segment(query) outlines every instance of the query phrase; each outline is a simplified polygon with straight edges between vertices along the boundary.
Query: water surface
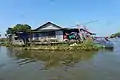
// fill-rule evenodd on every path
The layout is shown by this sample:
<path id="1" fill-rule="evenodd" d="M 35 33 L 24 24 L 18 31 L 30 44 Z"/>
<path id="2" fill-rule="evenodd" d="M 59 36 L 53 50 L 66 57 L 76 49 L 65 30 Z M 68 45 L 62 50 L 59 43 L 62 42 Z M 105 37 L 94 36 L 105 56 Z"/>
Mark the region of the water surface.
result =
<path id="1" fill-rule="evenodd" d="M 120 75 L 120 47 L 120 43 L 117 39 L 116 42 L 114 39 L 115 48 L 113 51 L 107 50 L 101 50 L 97 52 L 63 52 L 58 51 L 56 52 L 50 52 L 44 51 L 46 52 L 38 51 L 25 51 L 19 48 L 14 48 L 0 47 L 0 80 L 119 80 L 120 78 L 119 73 Z"/>

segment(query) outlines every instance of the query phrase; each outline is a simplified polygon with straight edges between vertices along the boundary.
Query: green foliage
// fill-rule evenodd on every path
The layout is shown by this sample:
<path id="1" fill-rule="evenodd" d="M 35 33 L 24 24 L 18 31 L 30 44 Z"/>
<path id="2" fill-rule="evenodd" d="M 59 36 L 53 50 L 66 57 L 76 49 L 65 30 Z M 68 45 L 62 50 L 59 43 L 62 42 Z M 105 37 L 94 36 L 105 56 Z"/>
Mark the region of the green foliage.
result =
<path id="1" fill-rule="evenodd" d="M 28 46 L 28 50 L 31 49 L 31 50 L 35 50 L 48 51 L 79 51 L 77 50 L 82 51 L 94 51 L 99 50 L 99 47 L 97 46 L 96 45 L 92 40 L 86 40 L 82 43 L 75 43 L 77 44 L 74 43 L 70 44 L 66 43 L 64 44 L 60 43 L 62 44 L 50 45 L 46 45 L 42 46 L 42 45 L 37 46 L 33 46 L 29 48 Z M 75 44 L 75 45 L 74 46 L 74 44 Z M 71 45 L 72 45 L 72 46 L 71 47 Z"/>
<path id="2" fill-rule="evenodd" d="M 7 28 L 9 29 L 5 32 L 8 34 L 10 34 L 20 31 L 29 32 L 31 30 L 31 26 L 30 26 L 26 24 L 18 24 L 16 25 L 12 28 Z"/>
<path id="3" fill-rule="evenodd" d="M 89 46 L 93 46 L 94 44 L 93 40 L 89 39 L 85 40 L 82 44 L 82 45 Z"/>
<path id="4" fill-rule="evenodd" d="M 12 28 L 8 28 L 6 32 L 8 34 L 12 34 L 13 32 Z"/>
<path id="5" fill-rule="evenodd" d="M 16 25 L 11 29 L 15 32 L 19 31 L 23 31 L 27 32 L 31 30 L 31 27 L 29 25 L 25 24 L 18 24 Z"/>
<path id="6" fill-rule="evenodd" d="M 113 37 L 115 37 L 120 36 L 120 32 L 116 33 L 111 35 Z"/>
<path id="7" fill-rule="evenodd" d="M 7 38 L 0 38 L 0 42 L 7 42 Z"/>

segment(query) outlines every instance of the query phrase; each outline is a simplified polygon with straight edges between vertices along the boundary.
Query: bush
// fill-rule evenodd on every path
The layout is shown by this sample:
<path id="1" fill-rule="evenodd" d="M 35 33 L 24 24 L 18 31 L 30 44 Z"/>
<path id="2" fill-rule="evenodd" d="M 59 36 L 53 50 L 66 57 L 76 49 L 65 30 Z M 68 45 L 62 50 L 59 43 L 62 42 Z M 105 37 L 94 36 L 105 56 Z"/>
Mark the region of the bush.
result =
<path id="1" fill-rule="evenodd" d="M 94 46 L 95 45 L 93 41 L 94 40 L 89 39 L 85 40 L 82 44 L 82 45 L 89 46 Z"/>

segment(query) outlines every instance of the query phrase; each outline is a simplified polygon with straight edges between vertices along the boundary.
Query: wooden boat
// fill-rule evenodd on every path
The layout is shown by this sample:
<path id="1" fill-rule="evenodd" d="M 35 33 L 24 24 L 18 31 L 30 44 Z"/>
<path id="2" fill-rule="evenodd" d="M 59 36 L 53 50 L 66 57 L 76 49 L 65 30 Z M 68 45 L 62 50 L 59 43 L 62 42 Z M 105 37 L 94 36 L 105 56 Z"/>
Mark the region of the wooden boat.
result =
<path id="1" fill-rule="evenodd" d="M 97 44 L 99 44 L 103 46 L 104 48 L 109 49 L 113 49 L 114 48 L 114 44 L 111 42 L 113 41 L 111 41 L 106 38 L 97 38 L 93 40 L 95 41 L 94 42 Z"/>

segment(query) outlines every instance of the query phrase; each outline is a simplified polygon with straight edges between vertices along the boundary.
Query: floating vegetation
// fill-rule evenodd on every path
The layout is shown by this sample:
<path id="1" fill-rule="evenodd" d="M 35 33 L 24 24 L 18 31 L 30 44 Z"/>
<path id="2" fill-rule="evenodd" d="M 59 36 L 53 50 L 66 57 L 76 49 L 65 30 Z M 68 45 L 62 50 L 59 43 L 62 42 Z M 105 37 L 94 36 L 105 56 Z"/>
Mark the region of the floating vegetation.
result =
<path id="1" fill-rule="evenodd" d="M 35 46 L 36 45 L 29 47 L 24 48 L 27 50 L 38 50 L 47 51 L 45 50 L 52 51 L 75 51 L 79 50 L 90 51 L 94 51 L 99 50 L 100 47 L 96 46 L 95 42 L 94 44 L 92 40 L 86 40 L 82 43 L 75 43 L 71 44 L 67 43 L 65 44 L 51 45 L 53 46 L 49 45 L 43 45 L 45 46 L 41 45 Z"/>

